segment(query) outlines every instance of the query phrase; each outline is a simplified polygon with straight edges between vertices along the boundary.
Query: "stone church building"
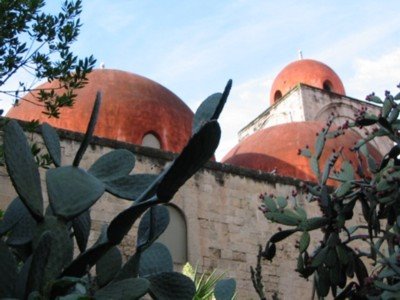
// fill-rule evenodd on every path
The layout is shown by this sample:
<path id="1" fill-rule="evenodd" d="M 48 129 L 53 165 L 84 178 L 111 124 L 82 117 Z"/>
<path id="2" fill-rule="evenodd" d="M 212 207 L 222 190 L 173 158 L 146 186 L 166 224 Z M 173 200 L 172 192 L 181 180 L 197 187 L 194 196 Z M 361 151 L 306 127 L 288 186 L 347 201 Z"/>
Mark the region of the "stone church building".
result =
<path id="1" fill-rule="evenodd" d="M 298 149 L 308 145 L 313 148 L 316 133 L 324 127 L 329 116 L 335 115 L 334 125 L 340 126 L 348 119 L 354 119 L 354 114 L 365 106 L 372 112 L 377 112 L 379 107 L 347 96 L 341 79 L 329 66 L 315 60 L 301 59 L 286 66 L 276 77 L 271 89 L 270 106 L 238 133 L 238 143 L 220 162 L 210 161 L 180 189 L 169 207 L 172 222 L 161 239 L 169 246 L 178 270 L 187 261 L 205 271 L 216 269 L 237 280 L 238 299 L 258 299 L 251 282 L 249 267 L 255 265 L 259 244 L 264 245 L 268 238 L 277 230 L 278 226 L 267 221 L 258 208 L 260 204 L 259 195 L 265 192 L 289 197 L 300 186 L 301 181 L 315 181 L 307 159 L 297 155 Z M 30 103 L 35 101 L 34 97 L 27 95 L 28 100 L 10 110 L 7 117 L 28 121 L 35 119 L 47 122 L 59 129 L 62 144 L 63 164 L 70 164 L 80 144 L 88 122 L 97 90 L 102 90 L 103 100 L 93 141 L 80 165 L 86 169 L 100 156 L 114 149 L 125 148 L 136 154 L 135 172 L 159 173 L 174 157 L 174 153 L 180 152 L 191 135 L 193 113 L 184 102 L 169 90 L 153 81 L 138 75 L 117 70 L 97 69 L 88 75 L 89 83 L 77 93 L 77 100 L 73 109 L 62 109 L 60 119 L 49 119 L 41 113 L 42 107 Z M 295 236 L 289 240 L 278 244 L 277 256 L 272 263 L 263 262 L 264 283 L 268 298 L 275 292 L 280 299 L 311 299 L 312 284 L 299 277 L 295 271 L 296 265 L 295 241 L 300 236 Z M 123 209 L 130 205 L 129 201 L 117 199 L 110 195 L 104 195 L 92 209 L 92 241 L 96 239 L 102 224 L 110 220 Z M 328 141 L 323 159 L 329 156 L 332 149 L 343 147 L 344 155 L 349 159 L 355 159 L 354 154 L 349 150 L 364 132 L 352 131 L 339 138 Z M 4 208 L 16 195 L 6 176 L 1 176 L 2 193 L 0 208 Z M 376 157 L 384 155 L 390 147 L 386 142 L 371 144 L 370 152 Z M 121 246 L 124 255 L 128 256 L 134 252 L 134 229 L 132 234 L 126 238 Z M 307 203 L 300 195 L 300 202 L 311 216 L 318 214 L 318 208 Z M 55 83 L 45 83 L 43 88 L 55 87 Z M 43 169 L 42 177 L 43 183 L 45 177 Z"/>

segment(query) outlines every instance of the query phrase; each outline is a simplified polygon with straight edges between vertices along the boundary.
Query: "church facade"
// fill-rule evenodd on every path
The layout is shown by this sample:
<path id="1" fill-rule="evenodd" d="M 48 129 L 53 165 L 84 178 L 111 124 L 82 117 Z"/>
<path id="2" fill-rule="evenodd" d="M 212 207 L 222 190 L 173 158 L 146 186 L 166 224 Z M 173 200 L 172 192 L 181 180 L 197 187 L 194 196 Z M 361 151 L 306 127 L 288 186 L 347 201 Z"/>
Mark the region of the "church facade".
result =
<path id="1" fill-rule="evenodd" d="M 278 230 L 278 226 L 267 221 L 258 208 L 260 204 L 259 195 L 265 193 L 291 197 L 293 191 L 297 191 L 304 181 L 315 181 L 307 160 L 297 155 L 298 148 L 314 144 L 315 134 L 323 128 L 328 118 L 334 115 L 334 126 L 340 127 L 349 119 L 354 119 L 354 114 L 365 107 L 372 112 L 378 112 L 378 107 L 346 96 L 344 87 L 338 75 L 325 64 L 312 60 L 299 60 L 285 67 L 276 78 L 271 90 L 270 107 L 240 131 L 238 144 L 219 162 L 210 161 L 181 188 L 170 205 L 171 223 L 161 240 L 170 247 L 177 268 L 181 268 L 187 260 L 193 265 L 198 264 L 201 271 L 219 270 L 237 281 L 238 299 L 257 299 L 250 277 L 250 266 L 255 266 L 258 246 L 263 245 L 272 234 Z M 121 71 L 100 69 L 89 74 L 89 84 L 79 92 L 74 109 L 62 111 L 60 119 L 51 121 L 51 125 L 58 128 L 62 144 L 63 165 L 71 163 L 82 139 L 97 90 L 103 90 L 103 101 L 93 142 L 82 160 L 81 167 L 88 168 L 100 156 L 114 149 L 125 148 L 136 154 L 136 173 L 159 173 L 184 146 L 190 136 L 193 112 L 172 92 L 147 78 Z M 263 262 L 263 272 L 265 289 L 269 297 L 275 293 L 281 299 L 310 299 L 313 284 L 299 277 L 296 271 L 296 255 L 295 242 L 298 235 L 278 244 L 277 257 L 271 262 Z M 118 199 L 110 195 L 104 195 L 91 210 L 92 222 L 91 242 L 96 240 L 102 224 L 107 223 L 122 210 L 130 205 L 129 201 Z M 41 109 L 24 100 L 21 105 L 12 109 L 6 116 L 24 121 L 35 119 L 49 121 L 41 113 Z M 350 160 L 354 154 L 349 150 L 364 133 L 355 131 L 327 142 L 327 151 L 341 147 Z M 2 196 L 0 200 L 0 207 L 4 208 L 16 195 L 6 176 L 1 176 Z M 135 227 L 120 246 L 126 258 L 134 252 Z M 370 152 L 376 157 L 382 157 L 391 145 L 383 141 L 371 145 Z M 319 214 L 318 207 L 307 203 L 300 193 L 298 199 L 311 217 Z M 40 133 L 31 138 L 41 142 Z M 44 185 L 45 173 L 42 169 L 41 177 Z"/>

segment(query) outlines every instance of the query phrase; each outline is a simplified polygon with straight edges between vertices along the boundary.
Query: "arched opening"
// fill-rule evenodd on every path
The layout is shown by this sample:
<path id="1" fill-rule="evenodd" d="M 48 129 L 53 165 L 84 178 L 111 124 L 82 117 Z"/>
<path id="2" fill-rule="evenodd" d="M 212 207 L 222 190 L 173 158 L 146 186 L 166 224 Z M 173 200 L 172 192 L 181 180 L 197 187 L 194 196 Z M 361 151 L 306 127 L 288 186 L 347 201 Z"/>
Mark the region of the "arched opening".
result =
<path id="1" fill-rule="evenodd" d="M 176 206 L 170 205 L 166 205 L 170 215 L 170 222 L 167 228 L 164 232 L 157 240 L 167 246 L 172 256 L 174 263 L 183 264 L 187 263 L 187 228 L 185 219 L 183 213 Z"/>
<path id="2" fill-rule="evenodd" d="M 325 91 L 332 92 L 333 89 L 332 84 L 329 80 L 325 80 L 323 83 L 323 88 Z"/>
<path id="3" fill-rule="evenodd" d="M 156 135 L 156 134 L 152 132 L 148 132 L 143 136 L 141 145 L 144 146 L 159 149 L 161 149 L 161 143 L 159 139 Z"/>
<path id="4" fill-rule="evenodd" d="M 274 102 L 275 102 L 281 98 L 282 98 L 282 92 L 279 90 L 277 90 L 274 95 Z"/>

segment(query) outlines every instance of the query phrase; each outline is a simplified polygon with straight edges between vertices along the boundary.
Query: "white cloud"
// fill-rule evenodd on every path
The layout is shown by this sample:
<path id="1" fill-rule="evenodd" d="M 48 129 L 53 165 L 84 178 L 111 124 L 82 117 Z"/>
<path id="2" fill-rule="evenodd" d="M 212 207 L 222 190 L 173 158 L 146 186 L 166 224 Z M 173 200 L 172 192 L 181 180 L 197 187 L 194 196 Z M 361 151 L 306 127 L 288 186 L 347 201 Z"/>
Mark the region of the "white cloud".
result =
<path id="1" fill-rule="evenodd" d="M 379 96 L 383 96 L 385 90 L 390 90 L 394 93 L 398 93 L 395 86 L 400 82 L 400 47 L 375 59 L 370 59 L 360 58 L 356 59 L 354 64 L 355 68 L 355 74 L 348 82 L 347 94 L 362 99 L 364 99 L 366 95 L 373 91 L 375 91 Z"/>
<path id="2" fill-rule="evenodd" d="M 246 125 L 266 109 L 269 105 L 269 92 L 272 82 L 272 76 L 267 75 L 254 79 L 250 80 L 233 87 L 223 112 L 221 113 L 220 121 L 222 132 L 221 142 L 217 150 L 216 154 L 217 162 L 232 148 L 238 143 L 238 138 L 237 133 Z"/>
<path id="3" fill-rule="evenodd" d="M 387 20 L 388 21 L 379 24 L 375 23 L 365 28 L 361 31 L 350 31 L 344 38 L 333 40 L 331 45 L 320 52 L 319 56 L 330 63 L 338 61 L 346 61 L 358 55 L 360 52 L 367 51 L 372 47 L 380 44 L 383 48 L 384 46 L 383 41 L 387 42 L 387 38 L 397 32 L 400 22 L 397 20 Z"/>
<path id="4" fill-rule="evenodd" d="M 115 34 L 125 32 L 124 28 L 125 29 L 131 26 L 136 17 L 134 13 L 132 8 L 127 9 L 126 5 L 127 3 L 111 1 L 91 1 L 84 3 L 83 10 L 83 20 L 88 19 L 89 20 L 88 24 L 83 25 L 86 26 L 91 26 L 92 28 L 96 28 L 96 32 L 103 32 L 103 34 Z"/>
<path id="5" fill-rule="evenodd" d="M 273 17 L 275 12 L 279 11 L 281 5 L 261 2 L 256 5 L 247 4 L 237 1 L 230 5 L 225 5 L 223 10 L 188 24 L 184 27 L 175 29 L 171 35 L 167 35 L 161 42 L 167 50 L 158 57 L 158 64 L 151 78 L 167 78 L 165 82 L 169 84 L 173 81 L 192 76 L 195 70 L 195 75 L 205 77 L 212 72 L 216 73 L 236 70 L 242 74 L 248 72 L 246 68 L 256 60 L 261 60 L 261 64 L 268 65 L 272 56 L 276 54 L 276 50 L 284 41 L 289 40 L 286 36 L 293 32 L 293 28 L 306 19 L 313 19 L 318 13 L 297 5 L 291 5 L 285 11 L 285 18 L 279 18 Z"/>

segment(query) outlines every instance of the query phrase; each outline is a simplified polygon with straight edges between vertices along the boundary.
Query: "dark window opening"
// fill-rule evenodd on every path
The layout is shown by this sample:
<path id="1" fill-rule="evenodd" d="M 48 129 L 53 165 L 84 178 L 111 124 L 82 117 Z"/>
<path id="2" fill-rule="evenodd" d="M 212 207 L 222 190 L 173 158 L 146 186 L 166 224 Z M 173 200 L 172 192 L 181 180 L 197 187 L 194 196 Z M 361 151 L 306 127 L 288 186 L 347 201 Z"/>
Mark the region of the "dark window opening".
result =
<path id="1" fill-rule="evenodd" d="M 333 90 L 331 82 L 329 80 L 325 80 L 327 81 L 324 81 L 323 85 L 323 89 L 329 92 L 333 92 L 331 91 Z"/>
<path id="2" fill-rule="evenodd" d="M 277 90 L 274 95 L 274 102 L 275 102 L 281 98 L 282 98 L 282 94 L 280 90 Z"/>

